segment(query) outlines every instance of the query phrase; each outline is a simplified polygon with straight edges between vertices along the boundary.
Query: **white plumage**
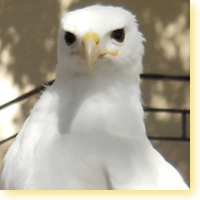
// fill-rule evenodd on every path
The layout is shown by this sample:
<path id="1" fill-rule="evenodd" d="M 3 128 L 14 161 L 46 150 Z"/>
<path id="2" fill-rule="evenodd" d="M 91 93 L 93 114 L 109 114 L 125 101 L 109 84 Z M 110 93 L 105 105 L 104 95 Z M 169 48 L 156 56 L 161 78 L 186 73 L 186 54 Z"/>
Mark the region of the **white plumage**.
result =
<path id="1" fill-rule="evenodd" d="M 1 177 L 1 189 L 62 189 L 66 190 L 75 189 L 83 190 L 87 189 L 148 190 L 188 189 L 178 172 L 169 164 L 162 157 L 152 146 L 147 138 L 143 119 L 144 117 L 140 96 L 140 82 L 139 75 L 142 69 L 142 59 L 144 48 L 142 43 L 144 39 L 139 31 L 134 15 L 124 9 L 115 7 L 97 5 L 70 12 L 64 16 L 61 22 L 58 39 L 58 64 L 55 83 L 47 89 L 38 101 L 14 142 L 5 156 Z"/>

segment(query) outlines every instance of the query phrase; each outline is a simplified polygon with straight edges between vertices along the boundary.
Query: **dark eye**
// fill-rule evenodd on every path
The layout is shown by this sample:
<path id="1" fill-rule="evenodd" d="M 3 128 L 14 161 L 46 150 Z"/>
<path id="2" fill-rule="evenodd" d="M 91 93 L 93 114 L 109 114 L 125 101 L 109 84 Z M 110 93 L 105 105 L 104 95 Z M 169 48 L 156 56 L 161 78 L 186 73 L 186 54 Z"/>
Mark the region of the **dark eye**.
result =
<path id="1" fill-rule="evenodd" d="M 76 40 L 76 38 L 74 34 L 70 32 L 66 32 L 64 38 L 67 45 L 72 45 Z"/>
<path id="2" fill-rule="evenodd" d="M 123 42 L 125 37 L 125 32 L 124 28 L 120 29 L 119 29 L 112 31 L 111 35 L 111 39 L 112 38 L 119 42 Z"/>

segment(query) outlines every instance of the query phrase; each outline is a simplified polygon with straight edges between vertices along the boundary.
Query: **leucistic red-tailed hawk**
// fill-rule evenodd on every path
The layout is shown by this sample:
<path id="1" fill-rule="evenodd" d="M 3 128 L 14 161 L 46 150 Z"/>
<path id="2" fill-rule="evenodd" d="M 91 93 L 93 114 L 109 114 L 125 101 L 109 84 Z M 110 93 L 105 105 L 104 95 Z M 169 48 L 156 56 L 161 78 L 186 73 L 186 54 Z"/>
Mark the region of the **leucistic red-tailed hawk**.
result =
<path id="1" fill-rule="evenodd" d="M 5 157 L 1 177 L 1 189 L 34 190 L 38 189 L 65 190 L 163 190 L 183 190 L 188 188 L 178 172 L 153 148 L 146 135 L 144 123 L 144 115 L 141 102 L 140 87 L 140 75 L 142 68 L 142 59 L 144 51 L 142 35 L 139 31 L 135 16 L 123 9 L 118 7 L 95 5 L 67 13 L 62 19 L 58 36 L 58 64 L 55 83 L 44 92 L 32 111 Z"/>

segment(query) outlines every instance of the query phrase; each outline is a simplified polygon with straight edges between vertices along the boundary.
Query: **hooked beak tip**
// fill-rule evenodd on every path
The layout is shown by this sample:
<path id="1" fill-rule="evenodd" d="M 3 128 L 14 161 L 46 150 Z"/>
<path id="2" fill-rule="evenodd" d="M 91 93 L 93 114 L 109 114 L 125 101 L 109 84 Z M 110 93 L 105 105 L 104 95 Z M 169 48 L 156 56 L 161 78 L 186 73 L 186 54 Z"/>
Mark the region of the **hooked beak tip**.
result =
<path id="1" fill-rule="evenodd" d="M 88 74 L 92 74 L 94 66 L 95 61 L 99 58 L 100 54 L 100 51 L 98 46 L 99 40 L 99 36 L 95 33 L 88 33 L 83 36 L 83 55 L 86 61 L 87 66 L 88 70 Z"/>

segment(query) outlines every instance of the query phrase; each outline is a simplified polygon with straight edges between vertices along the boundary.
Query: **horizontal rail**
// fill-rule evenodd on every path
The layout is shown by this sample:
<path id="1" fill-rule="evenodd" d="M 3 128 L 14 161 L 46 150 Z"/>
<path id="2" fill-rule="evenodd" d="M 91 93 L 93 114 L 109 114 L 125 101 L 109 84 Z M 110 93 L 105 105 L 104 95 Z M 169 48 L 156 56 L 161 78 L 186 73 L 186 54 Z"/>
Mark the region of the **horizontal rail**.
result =
<path id="1" fill-rule="evenodd" d="M 182 81 L 190 81 L 190 76 L 185 76 L 173 75 L 169 75 L 153 74 L 142 74 L 139 76 L 143 79 L 151 79 L 155 80 L 155 79 L 159 80 L 157 79 L 162 80 L 167 80 Z"/>
<path id="2" fill-rule="evenodd" d="M 45 90 L 46 86 L 48 85 L 52 85 L 54 81 L 53 79 L 52 81 L 50 81 L 41 86 L 37 87 L 34 89 L 14 99 L 0 106 L 0 110 L 1 110 L 13 104 L 21 101 L 28 98 L 29 97 L 30 97 L 44 90 Z"/>
<path id="3" fill-rule="evenodd" d="M 15 138 L 18 134 L 18 133 L 15 134 L 5 139 L 0 141 L 0 145 L 1 145 Z"/>
<path id="4" fill-rule="evenodd" d="M 190 110 L 186 109 L 169 109 L 165 108 L 167 109 L 157 108 L 152 108 L 144 107 L 144 109 L 143 107 L 144 111 L 149 112 L 160 112 L 173 113 L 177 113 L 190 114 Z"/>
<path id="5" fill-rule="evenodd" d="M 156 137 L 152 136 L 148 136 L 149 139 L 152 140 L 157 140 L 172 141 L 179 141 L 184 142 L 182 141 L 190 142 L 190 138 L 175 137 L 158 137 L 154 136 Z"/>

